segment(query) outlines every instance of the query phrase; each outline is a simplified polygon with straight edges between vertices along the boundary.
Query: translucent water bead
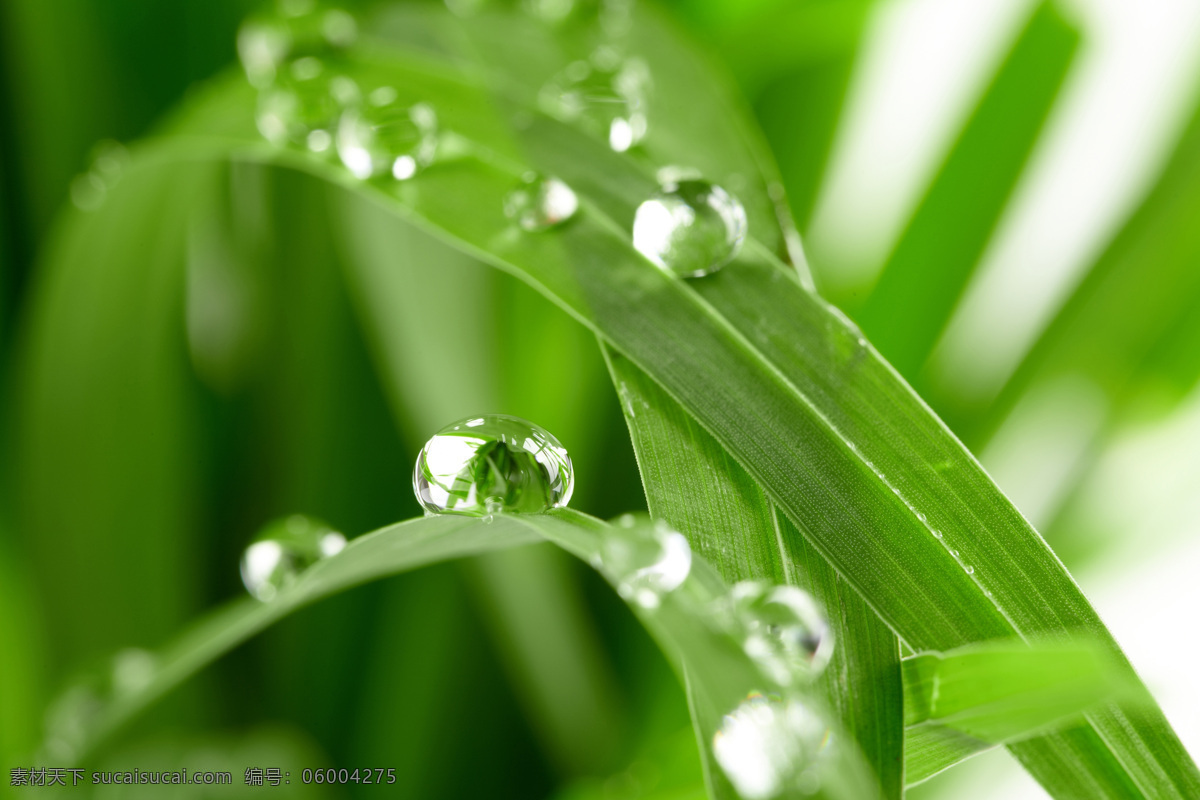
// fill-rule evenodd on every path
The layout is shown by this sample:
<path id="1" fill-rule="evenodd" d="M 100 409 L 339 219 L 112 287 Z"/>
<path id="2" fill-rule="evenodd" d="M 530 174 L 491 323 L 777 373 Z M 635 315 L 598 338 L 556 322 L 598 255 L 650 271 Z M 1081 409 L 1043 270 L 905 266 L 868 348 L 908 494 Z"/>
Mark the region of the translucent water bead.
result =
<path id="1" fill-rule="evenodd" d="M 398 180 L 406 180 L 433 161 L 437 148 L 437 117 L 432 107 L 424 103 L 409 105 L 398 102 L 396 89 L 387 86 L 374 89 L 361 107 L 348 109 L 342 116 L 337 128 L 337 151 L 342 162 L 351 173 L 363 180 L 379 176 L 390 176 Z"/>
<path id="2" fill-rule="evenodd" d="M 506 197 L 504 205 L 505 214 L 527 232 L 545 230 L 563 223 L 574 215 L 578 207 L 578 200 L 572 189 L 560 180 L 531 172 L 523 176 L 521 185 Z"/>
<path id="3" fill-rule="evenodd" d="M 331 151 L 335 126 L 344 109 L 357 101 L 358 91 L 354 82 L 343 76 L 331 75 L 326 65 L 314 57 L 304 57 L 286 64 L 275 83 L 269 88 L 260 93 L 256 120 L 259 131 L 268 140 L 280 146 L 293 145 L 318 154 Z"/>
<path id="4" fill-rule="evenodd" d="M 713 740 L 714 758 L 743 800 L 771 800 L 815 793 L 820 787 L 819 767 L 830 744 L 829 727 L 820 715 L 798 699 L 752 694 L 725 717 Z"/>
<path id="5" fill-rule="evenodd" d="M 417 459 L 413 475 L 414 493 L 428 515 L 444 513 L 483 516 L 499 513 L 537 513 L 564 506 L 569 502 L 573 489 L 573 467 L 566 449 L 545 429 L 518 417 L 494 414 L 469 418 L 447 426 L 426 442 Z"/>
<path id="6" fill-rule="evenodd" d="M 759 581 L 745 581 L 734 585 L 717 610 L 727 626 L 764 673 L 781 686 L 788 686 L 800 680 L 810 680 L 818 676 L 833 655 L 834 641 L 832 630 L 813 599 L 804 591 L 792 586 L 775 586 Z"/>
<path id="7" fill-rule="evenodd" d="M 335 54 L 353 43 L 357 36 L 357 23 L 353 16 L 343 9 L 322 7 L 310 0 L 281 0 L 274 13 L 248 18 L 239 30 L 237 40 L 238 55 L 250 83 L 260 89 L 268 88 L 276 79 L 281 67 L 286 61 L 307 56 L 322 58 Z"/>
<path id="8" fill-rule="evenodd" d="M 590 59 L 573 62 L 548 81 L 539 94 L 540 103 L 547 112 L 565 121 L 576 123 L 606 138 L 613 151 L 623 152 L 639 142 L 647 132 L 646 103 L 651 84 L 649 70 L 643 61 L 633 58 L 623 58 L 610 48 L 600 48 Z"/>
<path id="9" fill-rule="evenodd" d="M 647 518 L 641 521 L 627 515 L 621 518 L 617 525 L 608 531 L 601 545 L 600 559 L 596 566 L 603 570 L 615 582 L 619 594 L 625 599 L 647 609 L 657 608 L 661 604 L 663 596 L 681 586 L 691 572 L 692 553 L 686 537 L 660 522 L 652 522 Z"/>
<path id="10" fill-rule="evenodd" d="M 634 247 L 643 255 L 661 268 L 682 277 L 699 277 L 716 271 L 736 257 L 744 243 L 747 226 L 746 214 L 740 202 L 723 188 L 703 180 L 692 179 L 663 183 L 661 190 L 640 205 L 636 211 L 632 234 Z"/>
<path id="11" fill-rule="evenodd" d="M 251 595 L 264 602 L 272 600 L 280 590 L 291 584 L 305 569 L 323 558 L 336 554 L 346 545 L 345 537 L 320 520 L 297 513 L 267 525 L 244 552 L 241 562 L 242 581 Z"/>

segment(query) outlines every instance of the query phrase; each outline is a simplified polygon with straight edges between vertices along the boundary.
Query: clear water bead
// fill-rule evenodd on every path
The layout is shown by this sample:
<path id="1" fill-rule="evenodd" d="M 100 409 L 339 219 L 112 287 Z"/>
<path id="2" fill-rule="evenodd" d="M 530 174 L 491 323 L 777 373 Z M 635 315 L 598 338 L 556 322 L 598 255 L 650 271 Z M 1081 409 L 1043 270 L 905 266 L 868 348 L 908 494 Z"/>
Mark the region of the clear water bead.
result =
<path id="1" fill-rule="evenodd" d="M 526 231 L 537 231 L 549 229 L 570 219 L 578 209 L 578 200 L 573 190 L 563 182 L 555 178 L 542 176 L 531 172 L 523 176 L 521 185 L 505 197 L 504 213 Z"/>
<path id="2" fill-rule="evenodd" d="M 540 103 L 547 112 L 565 121 L 575 123 L 605 138 L 614 151 L 624 152 L 642 140 L 647 131 L 646 104 L 651 82 L 648 68 L 640 59 L 623 58 L 610 48 L 600 48 L 590 59 L 573 62 L 548 81 L 539 94 Z"/>
<path id="3" fill-rule="evenodd" d="M 767 800 L 815 793 L 820 787 L 819 765 L 830 743 L 829 727 L 819 714 L 798 699 L 752 694 L 724 718 L 713 739 L 713 756 L 742 800 Z"/>
<path id="4" fill-rule="evenodd" d="M 272 600 L 280 590 L 291 584 L 307 568 L 323 558 L 336 554 L 346 545 L 345 537 L 320 520 L 304 515 L 295 514 L 267 525 L 244 552 L 241 562 L 241 574 L 244 584 L 251 595 L 264 602 Z"/>
<path id="5" fill-rule="evenodd" d="M 809 594 L 793 586 L 775 586 L 759 581 L 744 581 L 734 585 L 716 610 L 746 652 L 772 680 L 784 687 L 801 680 L 810 680 L 818 676 L 833 655 L 834 641 L 832 630 L 815 602 Z"/>
<path id="6" fill-rule="evenodd" d="M 518 417 L 494 414 L 469 418 L 447 426 L 428 440 L 418 456 L 413 475 L 414 493 L 428 515 L 444 513 L 483 516 L 499 513 L 538 513 L 565 506 L 573 493 L 573 467 L 566 449 L 545 429 Z"/>
<path id="7" fill-rule="evenodd" d="M 610 530 L 601 544 L 600 558 L 597 566 L 610 576 L 622 597 L 646 609 L 658 608 L 663 596 L 678 588 L 690 574 L 692 562 L 692 551 L 685 537 L 662 523 L 652 523 L 647 519 L 640 525 L 636 517 L 624 514 L 617 522 L 619 526 Z"/>
<path id="8" fill-rule="evenodd" d="M 385 86 L 372 90 L 363 106 L 346 110 L 338 125 L 337 150 L 340 158 L 348 170 L 361 180 L 387 175 L 397 180 L 406 180 L 431 163 L 436 155 L 438 139 L 438 126 L 436 113 L 430 105 L 423 103 L 409 105 L 399 102 L 397 92 L 392 87 Z"/>
<path id="9" fill-rule="evenodd" d="M 345 107 L 356 102 L 358 91 L 354 82 L 344 76 L 330 75 L 326 64 L 313 57 L 304 57 L 288 63 L 272 86 L 260 93 L 256 121 L 259 131 L 268 141 L 281 146 L 292 145 L 316 153 L 325 153 L 331 150 L 335 126 Z"/>
<path id="10" fill-rule="evenodd" d="M 281 68 L 287 60 L 308 56 L 322 58 L 334 55 L 354 42 L 357 36 L 357 23 L 354 17 L 343 9 L 318 7 L 315 2 L 279 2 L 277 13 L 252 17 L 239 28 L 237 39 L 238 55 L 250 83 L 260 89 L 268 88 L 277 78 Z"/>
<path id="11" fill-rule="evenodd" d="M 660 191 L 638 206 L 633 225 L 633 245 L 639 252 L 661 268 L 682 277 L 698 277 L 712 273 L 733 259 L 740 251 L 746 236 L 747 222 L 744 208 L 738 200 L 721 187 L 702 180 L 683 180 L 663 184 Z"/>

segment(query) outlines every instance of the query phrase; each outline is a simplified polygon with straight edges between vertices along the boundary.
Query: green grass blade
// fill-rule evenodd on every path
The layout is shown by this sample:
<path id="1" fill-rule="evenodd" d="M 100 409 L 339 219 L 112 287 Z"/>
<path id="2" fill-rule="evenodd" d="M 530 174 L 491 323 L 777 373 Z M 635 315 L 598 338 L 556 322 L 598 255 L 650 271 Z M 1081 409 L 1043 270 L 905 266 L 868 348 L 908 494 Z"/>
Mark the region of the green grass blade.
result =
<path id="1" fill-rule="evenodd" d="M 965 758 L 999 744 L 1018 741 L 1071 722 L 1100 703 L 1121 697 L 1134 698 L 1141 690 L 1104 650 L 1079 641 L 1063 645 L 1010 643 L 1003 641 L 969 646 L 945 653 L 923 653 L 903 660 L 904 676 L 906 742 L 912 744 L 906 755 L 907 785 L 916 784 Z"/>
<path id="2" fill-rule="evenodd" d="M 944 327 L 985 248 L 1037 140 L 1073 58 L 1081 36 L 1051 1 L 1040 4 L 962 133 L 892 253 L 867 301 L 853 316 L 889 362 L 912 381 Z M 853 307 L 856 298 L 846 298 Z"/>
<path id="3" fill-rule="evenodd" d="M 813 594 L 826 610 L 838 646 L 821 682 L 827 702 L 837 711 L 842 729 L 854 737 L 876 774 L 885 797 L 902 796 L 903 719 L 898 641 L 877 616 L 782 517 L 746 472 L 677 403 L 625 357 L 608 352 L 613 381 L 621 396 L 651 512 L 688 536 L 693 546 L 730 581 L 761 579 L 800 586 Z"/>

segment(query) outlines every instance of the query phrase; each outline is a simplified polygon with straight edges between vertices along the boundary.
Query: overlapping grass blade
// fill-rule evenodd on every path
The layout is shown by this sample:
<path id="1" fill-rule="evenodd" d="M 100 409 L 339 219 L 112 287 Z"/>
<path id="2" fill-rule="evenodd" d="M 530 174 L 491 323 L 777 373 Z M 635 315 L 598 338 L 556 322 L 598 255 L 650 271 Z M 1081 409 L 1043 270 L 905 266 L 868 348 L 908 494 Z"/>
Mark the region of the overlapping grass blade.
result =
<path id="1" fill-rule="evenodd" d="M 898 640 L 888 628 L 792 527 L 739 465 L 677 403 L 625 357 L 609 353 L 609 366 L 626 414 L 651 512 L 679 529 L 728 581 L 756 579 L 799 586 L 811 592 L 825 609 L 837 641 L 835 655 L 821 680 L 827 702 L 837 710 L 842 729 L 854 737 L 876 774 L 885 797 L 901 797 L 903 782 L 903 714 Z"/>

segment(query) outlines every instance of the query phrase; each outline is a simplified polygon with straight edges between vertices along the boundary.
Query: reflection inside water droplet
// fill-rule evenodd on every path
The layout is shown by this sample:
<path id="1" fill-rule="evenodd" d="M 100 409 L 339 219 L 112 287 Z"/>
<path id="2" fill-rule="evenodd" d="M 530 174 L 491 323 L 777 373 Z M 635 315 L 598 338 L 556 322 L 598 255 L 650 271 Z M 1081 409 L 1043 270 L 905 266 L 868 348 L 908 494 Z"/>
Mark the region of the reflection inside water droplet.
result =
<path id="1" fill-rule="evenodd" d="M 447 513 L 483 516 L 499 513 L 537 513 L 564 506 L 569 502 L 573 489 L 573 467 L 567 451 L 548 431 L 521 418 L 505 415 L 483 415 L 454 423 L 441 430 L 426 443 L 417 459 L 413 480 L 415 494 L 427 514 Z"/>
<path id="2" fill-rule="evenodd" d="M 639 206 L 636 212 L 632 231 L 634 247 L 659 267 L 682 277 L 697 277 L 713 273 L 737 256 L 745 240 L 747 223 L 745 212 L 740 202 L 722 188 L 704 180 L 686 180 L 664 185 L 660 191 Z"/>
<path id="3" fill-rule="evenodd" d="M 719 600 L 715 612 L 741 643 L 746 652 L 772 680 L 784 687 L 801 680 L 810 680 L 818 676 L 831 659 L 834 648 L 833 632 L 816 603 L 809 594 L 793 586 L 773 586 L 763 581 L 744 581 L 734 585 L 725 599 Z"/>
<path id="4" fill-rule="evenodd" d="M 521 185 L 506 197 L 504 207 L 505 215 L 516 221 L 524 230 L 531 231 L 545 230 L 560 224 L 571 218 L 578 208 L 578 200 L 571 188 L 558 179 L 544 177 L 534 173 L 528 173 L 523 177 Z"/>
<path id="5" fill-rule="evenodd" d="M 691 570 L 692 551 L 685 537 L 661 523 L 641 522 L 630 514 L 617 519 L 618 527 L 608 531 L 601 545 L 599 566 L 613 581 L 622 597 L 646 609 L 653 609 L 661 605 L 663 596 L 677 589 L 687 578 Z"/>
<path id="6" fill-rule="evenodd" d="M 713 737 L 713 756 L 740 796 L 746 800 L 766 800 L 799 794 L 812 794 L 820 788 L 819 765 L 831 743 L 828 724 L 815 712 L 798 699 L 752 694 L 723 719 L 721 727 Z"/>
<path id="7" fill-rule="evenodd" d="M 345 537 L 322 521 L 303 515 L 295 514 L 267 525 L 244 552 L 241 563 L 241 573 L 244 585 L 253 596 L 264 602 L 272 600 L 279 592 L 295 581 L 304 570 L 321 559 L 338 553 L 346 544 Z"/>

